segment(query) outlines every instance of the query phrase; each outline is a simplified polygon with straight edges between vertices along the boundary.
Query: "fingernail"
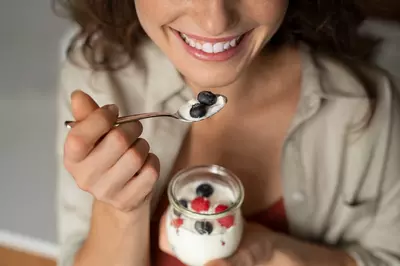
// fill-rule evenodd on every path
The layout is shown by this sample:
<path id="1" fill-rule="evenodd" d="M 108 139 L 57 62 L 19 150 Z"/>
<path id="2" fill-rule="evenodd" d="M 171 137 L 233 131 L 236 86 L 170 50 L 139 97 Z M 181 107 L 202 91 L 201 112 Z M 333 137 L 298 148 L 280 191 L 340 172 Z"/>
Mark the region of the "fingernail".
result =
<path id="1" fill-rule="evenodd" d="M 116 114 L 118 114 L 119 110 L 117 106 L 114 104 L 109 104 L 111 105 L 107 105 L 104 107 L 113 113 Z"/>

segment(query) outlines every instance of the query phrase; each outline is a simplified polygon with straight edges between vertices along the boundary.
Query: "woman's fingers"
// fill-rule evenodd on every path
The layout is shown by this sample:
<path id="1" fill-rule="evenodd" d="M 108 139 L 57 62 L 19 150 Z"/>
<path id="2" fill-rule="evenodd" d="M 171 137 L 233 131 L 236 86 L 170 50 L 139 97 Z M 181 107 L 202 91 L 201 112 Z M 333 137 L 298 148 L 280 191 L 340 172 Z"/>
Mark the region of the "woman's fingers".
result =
<path id="1" fill-rule="evenodd" d="M 149 154 L 150 147 L 146 140 L 139 138 L 143 130 L 142 125 L 138 122 L 125 124 L 115 127 L 115 123 L 118 116 L 118 108 L 114 105 L 109 105 L 99 108 L 92 98 L 83 92 L 77 91 L 72 96 L 72 108 L 74 117 L 78 122 L 70 131 L 65 142 L 64 163 L 66 168 L 74 178 L 76 183 L 81 189 L 90 193 L 98 200 L 110 204 L 123 211 L 130 211 L 144 203 L 150 194 L 159 175 L 159 160 L 154 154 Z"/>
<path id="2" fill-rule="evenodd" d="M 148 143 L 143 139 L 138 139 L 119 159 L 103 176 L 101 180 L 96 183 L 93 189 L 93 194 L 99 199 L 108 199 L 113 198 L 122 190 L 129 180 L 131 180 L 140 170 L 145 163 L 147 159 L 150 148 Z"/>
<path id="3" fill-rule="evenodd" d="M 138 122 L 134 122 L 121 125 L 111 130 L 97 145 L 82 163 L 87 166 L 86 169 L 86 176 L 97 176 L 102 173 L 108 171 L 125 153 L 138 138 L 142 132 L 142 125 Z M 105 153 L 108 156 L 104 156 Z M 130 152 L 134 152 L 134 150 Z M 142 162 L 140 166 L 143 164 Z"/>
<path id="4" fill-rule="evenodd" d="M 72 93 L 71 98 L 71 103 L 72 113 L 76 121 L 81 121 L 83 120 L 94 111 L 99 108 L 99 107 L 95 101 L 88 95 L 82 91 L 78 90 L 77 90 Z"/>
<path id="5" fill-rule="evenodd" d="M 147 158 L 145 163 L 137 175 L 133 177 L 127 182 L 125 186 L 122 190 L 115 198 L 115 203 L 121 210 L 128 211 L 135 209 L 139 205 L 148 199 L 156 182 L 158 178 L 160 169 L 160 165 L 158 157 L 150 153 Z"/>
<path id="6" fill-rule="evenodd" d="M 114 124 L 118 116 L 118 108 L 114 105 L 107 105 L 98 109 L 91 113 L 86 119 L 81 121 L 74 126 L 70 131 L 67 137 L 65 145 L 65 157 L 68 161 L 75 162 L 79 162 L 85 159 L 89 152 L 93 149 L 95 145 L 106 133 L 110 131 Z"/>

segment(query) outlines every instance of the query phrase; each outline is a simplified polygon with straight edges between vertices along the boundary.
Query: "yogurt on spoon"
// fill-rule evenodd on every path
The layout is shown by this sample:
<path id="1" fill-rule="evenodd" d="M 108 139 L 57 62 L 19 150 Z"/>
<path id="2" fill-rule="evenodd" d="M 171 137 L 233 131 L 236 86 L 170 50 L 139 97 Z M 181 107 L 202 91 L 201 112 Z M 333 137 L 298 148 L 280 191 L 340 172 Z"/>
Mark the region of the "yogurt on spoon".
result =
<path id="1" fill-rule="evenodd" d="M 197 99 L 193 99 L 189 101 L 180 107 L 177 113 L 184 120 L 188 122 L 197 122 L 208 118 L 214 115 L 224 108 L 228 100 L 225 95 L 214 94 L 209 91 L 203 91 L 198 94 Z"/>

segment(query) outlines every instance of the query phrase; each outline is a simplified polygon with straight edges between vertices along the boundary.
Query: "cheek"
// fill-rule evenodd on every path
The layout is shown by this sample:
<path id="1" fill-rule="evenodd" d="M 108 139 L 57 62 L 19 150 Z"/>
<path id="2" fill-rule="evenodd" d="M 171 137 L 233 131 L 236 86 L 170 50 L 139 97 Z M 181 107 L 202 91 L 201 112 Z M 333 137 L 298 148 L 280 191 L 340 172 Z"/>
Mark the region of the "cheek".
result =
<path id="1" fill-rule="evenodd" d="M 255 20 L 259 25 L 263 25 L 271 27 L 278 26 L 285 16 L 288 5 L 288 0 L 248 0 L 244 2 L 246 2 L 246 7 L 242 10 L 248 10 L 248 16 Z"/>
<path id="2" fill-rule="evenodd" d="M 162 0 L 135 0 L 135 5 L 137 14 L 140 21 L 144 27 L 161 27 L 170 23 L 176 18 L 179 12 L 177 11 L 181 9 L 181 5 L 172 3 L 177 0 L 168 0 L 170 1 Z"/>

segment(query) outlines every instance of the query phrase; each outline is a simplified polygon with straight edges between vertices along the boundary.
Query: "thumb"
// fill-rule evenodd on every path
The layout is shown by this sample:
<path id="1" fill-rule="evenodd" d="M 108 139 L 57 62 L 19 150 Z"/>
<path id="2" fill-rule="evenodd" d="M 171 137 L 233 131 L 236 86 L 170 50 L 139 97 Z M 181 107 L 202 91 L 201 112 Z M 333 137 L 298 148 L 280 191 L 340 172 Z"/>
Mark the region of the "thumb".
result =
<path id="1" fill-rule="evenodd" d="M 76 121 L 81 121 L 88 117 L 92 112 L 99 108 L 99 107 L 93 99 L 87 94 L 80 90 L 77 90 L 72 93 L 71 98 L 71 105 L 72 113 Z"/>

